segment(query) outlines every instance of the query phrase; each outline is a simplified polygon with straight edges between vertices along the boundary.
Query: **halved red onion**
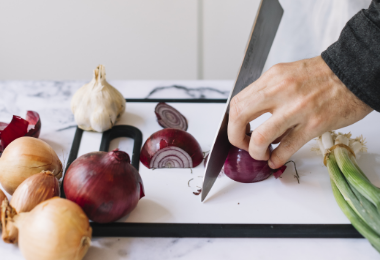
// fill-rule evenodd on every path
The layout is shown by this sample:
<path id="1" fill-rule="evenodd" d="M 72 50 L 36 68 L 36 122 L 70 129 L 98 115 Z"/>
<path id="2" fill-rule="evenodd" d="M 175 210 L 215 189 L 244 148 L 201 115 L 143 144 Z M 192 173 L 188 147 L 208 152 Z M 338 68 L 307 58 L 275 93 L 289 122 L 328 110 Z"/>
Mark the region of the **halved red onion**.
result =
<path id="1" fill-rule="evenodd" d="M 188 127 L 188 123 L 186 118 L 177 110 L 173 107 L 169 105 L 164 102 L 159 102 L 161 103 L 158 103 L 155 109 L 155 115 L 156 113 L 158 123 L 164 128 L 172 128 L 179 129 L 185 131 L 186 131 Z"/>
<path id="2" fill-rule="evenodd" d="M 253 159 L 249 154 L 249 153 L 244 150 L 231 145 L 227 158 L 224 164 L 224 173 L 230 178 L 238 182 L 247 183 L 252 183 L 261 181 L 266 179 L 274 172 L 269 166 L 267 161 L 261 161 Z M 272 151 L 272 146 L 270 146 L 270 150 Z M 278 176 L 282 174 L 281 172 Z M 283 170 L 287 167 L 284 165 L 285 168 Z"/>
<path id="3" fill-rule="evenodd" d="M 140 161 L 148 168 L 192 168 L 197 166 L 203 161 L 203 154 L 200 145 L 192 135 L 182 130 L 170 128 L 167 128 L 154 133 L 147 139 L 142 148 L 140 155 Z"/>
<path id="4" fill-rule="evenodd" d="M 67 170 L 64 180 L 64 191 L 67 198 L 81 206 L 84 211 L 91 220 L 101 223 L 105 223 L 115 221 L 128 214 L 136 207 L 138 202 L 144 195 L 143 183 L 140 175 L 136 169 L 130 164 L 130 159 L 128 154 L 115 148 L 112 152 L 92 152 L 81 156 L 74 161 Z"/>
<path id="5" fill-rule="evenodd" d="M 33 111 L 27 111 L 26 120 L 25 120 L 18 116 L 13 116 L 12 121 L 8 124 L 9 123 L 0 122 L 0 153 L 7 147 L 9 143 L 18 138 L 24 136 L 29 136 L 33 137 L 38 138 L 40 133 L 41 128 L 41 124 L 40 117 L 38 113 Z"/>

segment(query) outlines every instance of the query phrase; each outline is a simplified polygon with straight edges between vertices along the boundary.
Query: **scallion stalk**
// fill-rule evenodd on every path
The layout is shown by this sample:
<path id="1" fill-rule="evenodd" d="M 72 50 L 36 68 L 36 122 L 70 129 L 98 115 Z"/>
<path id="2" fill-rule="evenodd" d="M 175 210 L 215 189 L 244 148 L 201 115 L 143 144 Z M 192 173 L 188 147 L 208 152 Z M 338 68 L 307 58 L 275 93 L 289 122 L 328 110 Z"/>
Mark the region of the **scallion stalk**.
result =
<path id="1" fill-rule="evenodd" d="M 351 188 L 349 184 L 344 177 L 336 161 L 334 153 L 328 155 L 327 163 L 327 167 L 330 177 L 330 179 L 334 182 L 341 194 L 348 204 L 362 220 L 368 224 L 373 231 L 380 235 L 380 217 L 377 210 L 374 205 L 370 202 L 363 196 L 358 197 Z"/>
<path id="2" fill-rule="evenodd" d="M 351 160 L 349 153 L 347 149 L 342 147 L 338 147 L 334 150 L 334 154 L 339 167 L 347 180 L 356 190 L 375 205 L 378 211 L 380 211 L 380 190 L 369 181 L 368 178 L 364 177 L 361 170 L 359 171 L 355 164 Z"/>
<path id="3" fill-rule="evenodd" d="M 331 180 L 331 184 L 334 196 L 339 206 L 343 212 L 358 232 L 364 236 L 372 245 L 379 253 L 380 251 L 380 236 L 375 233 L 366 223 L 363 219 L 359 217 L 356 213 L 349 205 L 344 198 L 333 180 Z"/>

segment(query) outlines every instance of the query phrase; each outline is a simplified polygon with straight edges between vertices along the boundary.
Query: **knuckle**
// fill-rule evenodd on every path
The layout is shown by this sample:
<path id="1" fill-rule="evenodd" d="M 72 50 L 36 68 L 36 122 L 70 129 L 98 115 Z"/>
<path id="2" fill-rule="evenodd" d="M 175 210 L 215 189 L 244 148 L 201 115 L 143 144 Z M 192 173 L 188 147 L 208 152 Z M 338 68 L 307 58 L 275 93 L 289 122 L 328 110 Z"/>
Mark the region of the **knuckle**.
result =
<path id="1" fill-rule="evenodd" d="M 241 112 L 240 104 L 239 100 L 240 102 L 238 95 L 234 97 L 233 97 L 230 103 L 230 117 L 233 119 L 237 117 L 238 117 L 238 116 Z"/>
<path id="2" fill-rule="evenodd" d="M 263 134 L 258 131 L 254 131 L 251 136 L 251 141 L 253 144 L 254 145 L 261 147 L 266 145 L 268 143 L 268 139 Z"/>
<path id="3" fill-rule="evenodd" d="M 282 84 L 280 85 L 287 86 L 293 85 L 297 83 L 295 78 L 291 77 L 286 77 L 282 80 Z"/>
<path id="4" fill-rule="evenodd" d="M 277 64 L 276 64 L 270 68 L 270 72 L 274 74 L 278 74 L 282 73 L 284 65 L 285 64 L 279 63 Z"/>
<path id="5" fill-rule="evenodd" d="M 325 121 L 326 120 L 324 120 L 320 117 L 315 117 L 311 119 L 310 118 L 308 125 L 308 129 L 312 131 L 318 130 L 318 129 L 322 128 Z"/>
<path id="6" fill-rule="evenodd" d="M 283 160 L 285 159 L 280 155 L 278 154 L 280 153 L 272 153 L 271 157 L 270 158 L 271 162 L 274 164 L 276 168 L 280 167 L 285 164 L 286 160 L 287 159 Z"/>

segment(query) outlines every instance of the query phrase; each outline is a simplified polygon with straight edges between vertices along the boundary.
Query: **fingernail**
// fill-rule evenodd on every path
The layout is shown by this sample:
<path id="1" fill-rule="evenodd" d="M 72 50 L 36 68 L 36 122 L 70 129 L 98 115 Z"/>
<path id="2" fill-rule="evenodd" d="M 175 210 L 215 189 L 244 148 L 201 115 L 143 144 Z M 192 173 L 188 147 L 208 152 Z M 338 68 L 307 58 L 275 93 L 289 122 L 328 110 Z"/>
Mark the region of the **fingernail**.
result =
<path id="1" fill-rule="evenodd" d="M 275 165 L 270 159 L 268 162 L 269 167 L 272 169 L 276 169 Z"/>

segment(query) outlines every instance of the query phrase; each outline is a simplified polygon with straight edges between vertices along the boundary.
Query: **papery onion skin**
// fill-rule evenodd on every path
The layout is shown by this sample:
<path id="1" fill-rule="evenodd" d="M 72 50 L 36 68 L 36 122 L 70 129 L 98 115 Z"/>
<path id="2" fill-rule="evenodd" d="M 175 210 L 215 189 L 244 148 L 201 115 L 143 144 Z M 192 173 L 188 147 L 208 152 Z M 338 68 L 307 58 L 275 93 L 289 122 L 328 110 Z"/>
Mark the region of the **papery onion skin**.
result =
<path id="1" fill-rule="evenodd" d="M 8 124 L 9 123 L 0 122 L 0 153 L 14 140 L 20 137 L 25 136 L 29 136 L 33 137 L 38 138 L 40 133 L 41 127 L 41 122 L 40 117 L 38 113 L 34 111 L 27 111 L 26 120 L 25 120 L 18 116 L 13 116 L 12 121 Z"/>
<path id="2" fill-rule="evenodd" d="M 244 150 L 231 145 L 227 158 L 224 164 L 224 173 L 230 178 L 238 182 L 245 183 L 252 183 L 262 181 L 268 178 L 273 172 L 273 171 L 269 166 L 267 161 L 259 161 L 252 158 L 249 153 Z M 270 146 L 270 151 L 272 151 L 272 146 Z"/>
<path id="3" fill-rule="evenodd" d="M 49 171 L 43 171 L 40 173 L 36 174 L 29 177 L 21 183 L 15 191 L 12 197 L 10 202 L 11 206 L 15 209 L 17 213 L 26 212 L 30 211 L 36 206 L 40 203 L 53 197 L 60 196 L 59 183 L 56 177 Z"/>
<path id="4" fill-rule="evenodd" d="M 81 156 L 72 163 L 65 174 L 64 183 L 64 190 L 66 197 L 81 206 L 89 218 L 94 221 L 100 223 L 106 223 L 115 221 L 128 214 L 136 207 L 140 198 L 144 196 L 143 184 L 140 176 L 137 170 L 130 164 L 130 160 L 127 153 L 115 149 L 113 152 L 92 152 Z"/>
<path id="5" fill-rule="evenodd" d="M 1 152 L 14 140 L 18 138 L 26 135 L 28 131 L 28 127 L 29 123 L 25 120 L 18 116 L 13 116 L 11 123 L 6 126 L 1 132 L 1 146 L 2 150 L 0 152 Z"/>
<path id="6" fill-rule="evenodd" d="M 160 102 L 156 105 L 155 109 L 155 113 L 157 117 L 157 123 L 164 128 L 172 128 L 179 129 L 185 131 L 188 129 L 188 123 L 186 118 L 177 110 L 173 107 L 169 105 L 164 102 Z"/>
<path id="7" fill-rule="evenodd" d="M 0 158 L 0 182 L 5 190 L 11 195 L 12 195 L 18 186 L 27 178 L 42 171 L 50 171 L 59 179 L 62 175 L 62 164 L 52 147 L 45 142 L 39 139 L 31 137 L 20 137 L 8 145 Z"/>
<path id="8" fill-rule="evenodd" d="M 2 201 L 7 198 L 3 191 L 0 189 L 0 206 L 1 208 Z M 1 223 L 0 226 L 1 228 Z"/>
<path id="9" fill-rule="evenodd" d="M 31 212 L 18 214 L 11 219 L 18 231 L 18 241 L 19 247 L 26 260 L 79 260 L 83 258 L 90 246 L 92 233 L 88 218 L 83 211 L 77 204 L 65 199 L 55 197 L 37 205 Z"/>
<path id="10" fill-rule="evenodd" d="M 203 160 L 203 154 L 200 146 L 196 139 L 192 135 L 185 131 L 177 129 L 170 128 L 166 128 L 156 132 L 149 137 L 144 144 L 141 151 L 140 156 L 140 160 L 147 168 L 151 168 L 151 162 L 154 156 L 163 149 L 169 147 L 177 147 L 181 149 L 189 155 L 192 161 L 192 167 L 198 166 Z"/>
<path id="11" fill-rule="evenodd" d="M 40 117 L 38 113 L 34 111 L 27 111 L 26 119 L 29 123 L 28 129 L 28 133 L 25 135 L 37 138 L 39 137 L 41 129 L 41 122 Z"/>

